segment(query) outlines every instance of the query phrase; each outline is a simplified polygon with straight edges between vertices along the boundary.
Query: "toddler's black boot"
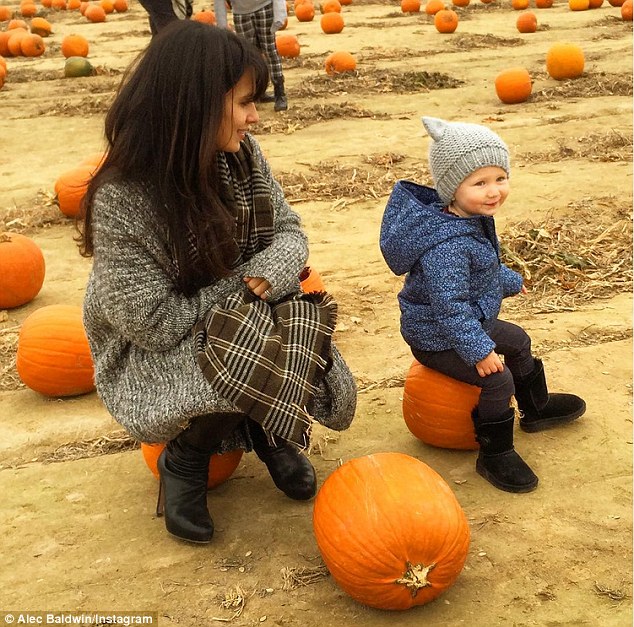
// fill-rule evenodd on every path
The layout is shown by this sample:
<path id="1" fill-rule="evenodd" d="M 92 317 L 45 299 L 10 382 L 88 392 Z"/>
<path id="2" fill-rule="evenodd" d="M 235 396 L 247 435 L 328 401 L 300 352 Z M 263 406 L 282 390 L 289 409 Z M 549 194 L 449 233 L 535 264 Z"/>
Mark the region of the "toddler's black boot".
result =
<path id="1" fill-rule="evenodd" d="M 493 485 L 501 490 L 518 493 L 532 491 L 537 487 L 538 478 L 515 450 L 513 444 L 514 410 L 511 408 L 495 420 L 483 423 L 478 422 L 477 407 L 474 411 L 474 422 L 476 434 L 476 438 L 480 445 L 480 449 L 476 463 L 476 471 Z"/>
<path id="2" fill-rule="evenodd" d="M 541 360 L 535 359 L 535 365 L 532 373 L 522 378 L 514 378 L 516 400 L 522 415 L 520 419 L 520 426 L 524 431 L 533 432 L 544 430 L 563 424 L 571 422 L 583 415 L 586 409 L 586 404 L 583 399 L 573 394 L 557 393 L 549 394 L 545 377 L 543 364 Z"/>
<path id="3" fill-rule="evenodd" d="M 207 487 L 209 466 L 212 449 L 235 429 L 244 416 L 237 414 L 212 414 L 193 419 L 188 427 L 175 438 L 169 441 L 159 457 L 157 463 L 160 479 L 159 501 L 157 505 L 157 516 L 165 516 L 165 525 L 168 532 L 180 539 L 198 543 L 207 543 L 211 541 L 214 531 L 214 526 L 207 507 Z"/>
<path id="4" fill-rule="evenodd" d="M 315 470 L 310 461 L 291 443 L 278 438 L 278 442 L 274 444 L 270 443 L 266 433 L 259 423 L 249 418 L 248 423 L 254 449 L 260 460 L 264 462 L 277 488 L 294 500 L 307 500 L 313 497 L 316 492 L 317 482 Z"/>

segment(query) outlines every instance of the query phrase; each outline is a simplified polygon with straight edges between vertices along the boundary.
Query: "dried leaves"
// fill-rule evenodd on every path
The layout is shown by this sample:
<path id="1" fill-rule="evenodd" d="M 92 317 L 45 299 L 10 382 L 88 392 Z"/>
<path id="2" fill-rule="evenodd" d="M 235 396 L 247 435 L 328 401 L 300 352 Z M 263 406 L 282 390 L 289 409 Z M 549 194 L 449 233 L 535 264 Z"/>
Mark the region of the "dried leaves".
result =
<path id="1" fill-rule="evenodd" d="M 402 155 L 392 152 L 369 155 L 364 158 L 362 165 L 343 164 L 338 162 L 323 162 L 308 166 L 309 173 L 299 172 L 281 173 L 276 176 L 285 191 L 286 198 L 291 202 L 313 201 L 317 200 L 334 201 L 337 208 L 365 199 L 377 200 L 389 194 L 395 182 L 400 179 L 414 178 L 418 179 L 427 171 L 419 164 L 409 166 L 406 158 Z"/>
<path id="2" fill-rule="evenodd" d="M 43 192 L 39 192 L 31 202 L 6 208 L 0 208 L 0 231 L 10 231 L 16 233 L 28 233 L 36 229 L 49 227 L 54 224 L 60 224 L 68 221 L 68 218 L 62 214 L 56 202 L 53 194 Z"/>
<path id="3" fill-rule="evenodd" d="M 557 84 L 532 93 L 529 102 L 545 102 L 552 103 L 553 100 L 571 98 L 586 98 L 610 96 L 632 96 L 633 91 L 632 84 L 632 76 L 626 73 L 620 74 L 611 74 L 603 72 L 585 74 L 578 78 L 560 81 L 556 81 Z"/>
<path id="4" fill-rule="evenodd" d="M 599 298 L 608 298 L 617 293 L 632 291 L 632 226 L 627 206 L 620 207 L 614 198 L 588 198 L 581 202 L 568 204 L 576 212 L 567 216 L 551 217 L 541 224 L 536 224 L 529 220 L 509 226 L 501 238 L 501 249 L 503 260 L 524 277 L 530 292 L 524 297 L 505 300 L 505 307 L 511 310 L 527 306 L 534 310 L 553 312 L 575 309 L 579 304 Z M 616 210 L 606 212 L 606 206 Z"/>
<path id="5" fill-rule="evenodd" d="M 44 454 L 36 460 L 43 463 L 50 463 L 81 459 L 94 457 L 123 452 L 136 449 L 140 447 L 140 443 L 129 435 L 126 431 L 121 430 L 92 439 L 70 442 L 61 445 L 55 448 L 52 452 Z"/>
<path id="6" fill-rule="evenodd" d="M 282 568 L 283 588 L 284 592 L 315 583 L 329 576 L 329 572 L 324 563 L 316 566 L 302 567 L 286 567 Z"/>
<path id="7" fill-rule="evenodd" d="M 558 139 L 558 149 L 540 153 L 530 153 L 519 155 L 519 159 L 528 162 L 555 162 L 565 159 L 581 159 L 598 162 L 632 161 L 632 149 L 633 143 L 631 135 L 626 135 L 615 129 L 612 129 L 605 133 L 592 133 L 576 137 L 570 137 Z"/>
<path id="8" fill-rule="evenodd" d="M 325 74 L 318 74 L 308 77 L 299 85 L 292 90 L 291 95 L 295 98 L 310 98 L 330 96 L 338 94 L 347 94 L 360 93 L 366 96 L 373 93 L 406 93 L 427 92 L 431 90 L 454 88 L 461 85 L 463 81 L 438 72 L 416 71 L 397 71 L 388 69 L 368 68 L 361 71 L 349 72 L 331 76 Z"/>
<path id="9" fill-rule="evenodd" d="M 279 133 L 289 134 L 320 122 L 334 119 L 355 118 L 390 119 L 391 115 L 372 112 L 355 104 L 347 102 L 334 104 L 322 103 L 313 105 L 309 108 L 301 110 L 292 110 L 282 116 L 278 115 L 266 118 L 263 116 L 258 124 L 251 129 L 254 135 L 262 134 Z"/>
<path id="10" fill-rule="evenodd" d="M 0 330 L 0 391 L 16 390 L 25 387 L 20 380 L 16 370 L 16 356 L 19 331 L 19 327 L 11 327 Z M 1 317 L 6 317 L 6 312 L 0 312 Z M 0 318 L 0 322 L 4 321 Z"/>

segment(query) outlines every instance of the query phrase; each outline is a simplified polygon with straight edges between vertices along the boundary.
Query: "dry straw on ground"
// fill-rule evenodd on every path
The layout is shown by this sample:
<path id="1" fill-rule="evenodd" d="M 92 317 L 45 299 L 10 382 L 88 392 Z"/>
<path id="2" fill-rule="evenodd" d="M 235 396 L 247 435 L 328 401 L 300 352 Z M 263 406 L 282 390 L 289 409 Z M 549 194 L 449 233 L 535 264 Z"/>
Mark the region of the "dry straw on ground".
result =
<path id="1" fill-rule="evenodd" d="M 336 201 L 338 208 L 356 201 L 366 199 L 378 200 L 389 193 L 398 179 L 417 179 L 426 174 L 426 169 L 418 164 L 413 164 L 403 155 L 389 152 L 372 154 L 365 157 L 362 164 L 343 164 L 337 161 L 323 162 L 308 166 L 308 173 L 298 171 L 279 173 L 277 177 L 285 191 L 286 198 L 292 203 L 320 200 Z"/>
<path id="2" fill-rule="evenodd" d="M 323 563 L 319 565 L 306 567 L 285 567 L 282 569 L 283 587 L 283 591 L 289 591 L 315 583 L 329 576 L 329 571 Z"/>
<path id="3" fill-rule="evenodd" d="M 136 449 L 140 447 L 139 442 L 130 436 L 127 432 L 120 430 L 96 438 L 79 441 L 70 442 L 60 445 L 50 452 L 45 453 L 40 456 L 37 461 L 44 463 L 50 463 L 81 459 L 94 457 L 117 453 Z"/>
<path id="4" fill-rule="evenodd" d="M 422 93 L 438 89 L 446 89 L 458 87 L 463 81 L 439 72 L 415 71 L 399 71 L 388 69 L 368 68 L 331 76 L 323 73 L 308 77 L 300 84 L 289 90 L 289 95 L 295 99 L 304 98 L 330 97 L 339 94 L 349 94 L 360 93 L 366 96 L 373 93 Z"/>
<path id="5" fill-rule="evenodd" d="M 39 229 L 66 222 L 68 218 L 61 213 L 55 201 L 54 194 L 47 192 L 39 192 L 31 202 L 0 209 L 0 232 L 7 231 L 17 233 L 28 234 Z"/>
<path id="6" fill-rule="evenodd" d="M 289 134 L 323 121 L 340 119 L 344 117 L 350 119 L 355 118 L 388 119 L 392 116 L 370 111 L 353 103 L 343 102 L 338 104 L 329 104 L 325 103 L 317 104 L 305 110 L 299 111 L 292 111 L 285 115 L 265 118 L 261 118 L 259 123 L 252 130 L 254 135 L 262 134 L 279 133 Z"/>
<path id="7" fill-rule="evenodd" d="M 543 102 L 552 103 L 560 99 L 575 98 L 573 99 L 613 96 L 631 96 L 633 92 L 632 85 L 632 77 L 626 74 L 612 74 L 603 72 L 587 73 L 575 79 L 557 81 L 545 88 L 535 92 L 529 97 L 529 102 Z M 533 73 L 533 80 L 539 79 L 542 75 Z"/>
<path id="8" fill-rule="evenodd" d="M 24 386 L 20 380 L 16 370 L 16 356 L 19 333 L 19 327 L 12 326 L 0 330 L 0 391 L 16 390 Z M 6 316 L 6 312 L 0 312 L 2 314 Z"/>
<path id="9" fill-rule="evenodd" d="M 573 212 L 561 217 L 551 217 L 538 225 L 529 220 L 510 225 L 502 235 L 501 251 L 503 260 L 524 277 L 530 292 L 525 297 L 506 300 L 505 307 L 510 310 L 528 308 L 535 311 L 548 312 L 574 310 L 581 304 L 595 299 L 608 298 L 620 292 L 630 292 L 632 288 L 632 225 L 628 207 L 620 204 L 615 197 L 589 198 L 568 205 Z"/>
<path id="10" fill-rule="evenodd" d="M 631 135 L 627 135 L 615 129 L 611 129 L 604 133 L 593 133 L 572 137 L 561 138 L 557 140 L 558 148 L 554 150 L 537 153 L 527 153 L 518 155 L 519 160 L 525 162 L 557 162 L 563 159 L 582 159 L 588 161 L 603 162 L 632 161 L 633 143 Z"/>

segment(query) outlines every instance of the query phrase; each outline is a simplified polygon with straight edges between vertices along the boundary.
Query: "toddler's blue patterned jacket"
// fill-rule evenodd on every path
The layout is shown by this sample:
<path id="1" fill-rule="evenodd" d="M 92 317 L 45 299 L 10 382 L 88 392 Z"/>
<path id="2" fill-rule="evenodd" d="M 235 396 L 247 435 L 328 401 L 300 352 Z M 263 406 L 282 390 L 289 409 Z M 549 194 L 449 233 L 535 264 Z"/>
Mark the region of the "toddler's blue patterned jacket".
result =
<path id="1" fill-rule="evenodd" d="M 521 292 L 523 278 L 500 262 L 499 247 L 493 218 L 484 216 L 461 218 L 445 212 L 435 189 L 408 181 L 397 181 L 387 204 L 381 226 L 380 247 L 387 264 L 396 275 L 406 274 L 404 285 L 398 296 L 401 313 L 401 334 L 411 347 L 424 351 L 456 350 L 466 363 L 474 365 L 490 353 L 495 345 L 487 333 L 499 313 L 502 299 Z"/>

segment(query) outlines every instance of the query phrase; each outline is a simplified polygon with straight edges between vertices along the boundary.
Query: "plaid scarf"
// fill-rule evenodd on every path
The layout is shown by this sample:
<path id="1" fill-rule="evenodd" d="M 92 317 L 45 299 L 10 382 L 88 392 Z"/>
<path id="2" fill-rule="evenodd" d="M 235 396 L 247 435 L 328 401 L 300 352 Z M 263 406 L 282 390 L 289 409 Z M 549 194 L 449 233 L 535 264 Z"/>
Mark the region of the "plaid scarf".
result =
<path id="1" fill-rule="evenodd" d="M 270 305 L 248 291 L 228 297 L 222 307 L 214 306 L 195 328 L 195 346 L 199 365 L 205 377 L 217 391 L 270 433 L 295 443 L 304 449 L 307 445 L 311 418 L 306 408 L 315 395 L 320 380 L 329 364 L 331 338 L 336 321 L 337 305 L 327 293 L 297 294 Z"/>
<path id="2" fill-rule="evenodd" d="M 234 237 L 237 247 L 234 265 L 238 265 L 250 259 L 253 255 L 267 247 L 272 241 L 274 233 L 273 211 L 270 199 L 270 189 L 266 179 L 254 157 L 248 142 L 242 142 L 240 150 L 236 153 L 218 153 L 218 168 L 220 180 L 220 192 L 222 199 L 236 219 L 236 230 Z"/>
<path id="3" fill-rule="evenodd" d="M 271 244 L 274 234 L 274 220 L 269 185 L 256 159 L 248 142 L 242 142 L 240 150 L 236 153 L 218 152 L 217 159 L 220 197 L 235 219 L 235 227 L 232 243 L 226 247 L 226 254 L 231 259 L 230 266 L 235 267 L 248 260 L 255 254 Z M 197 240 L 192 230 L 186 226 L 190 257 L 195 263 L 200 259 Z"/>

